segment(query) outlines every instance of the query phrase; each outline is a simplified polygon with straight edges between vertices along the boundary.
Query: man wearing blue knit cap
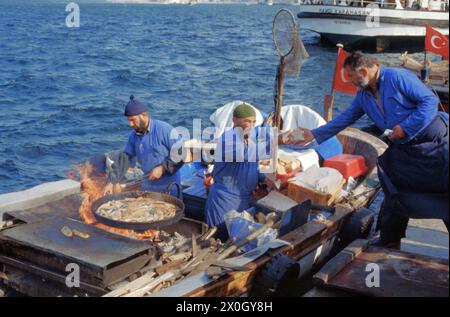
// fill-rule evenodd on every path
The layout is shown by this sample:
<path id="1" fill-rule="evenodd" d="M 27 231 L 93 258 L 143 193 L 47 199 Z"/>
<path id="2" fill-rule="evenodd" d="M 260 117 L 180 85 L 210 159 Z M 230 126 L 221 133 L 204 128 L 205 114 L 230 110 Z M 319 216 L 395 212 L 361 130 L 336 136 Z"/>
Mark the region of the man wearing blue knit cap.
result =
<path id="1" fill-rule="evenodd" d="M 124 150 L 125 164 L 121 163 L 121 167 L 115 169 L 122 171 L 120 176 L 116 175 L 108 180 L 110 183 L 119 182 L 131 161 L 135 158 L 140 167 L 143 171 L 147 178 L 141 185 L 142 190 L 157 192 L 162 192 L 172 183 L 180 184 L 180 175 L 178 170 L 182 166 L 183 162 L 174 162 L 171 158 L 171 151 L 178 149 L 181 152 L 182 141 L 179 135 L 172 126 L 165 122 L 153 119 L 149 116 L 147 107 L 141 102 L 130 96 L 130 100 L 125 107 L 124 115 L 127 117 L 129 124 L 134 130 L 130 135 Z M 112 184 L 108 184 L 105 193 L 111 193 Z M 172 188 L 171 194 L 175 194 L 177 188 Z"/>

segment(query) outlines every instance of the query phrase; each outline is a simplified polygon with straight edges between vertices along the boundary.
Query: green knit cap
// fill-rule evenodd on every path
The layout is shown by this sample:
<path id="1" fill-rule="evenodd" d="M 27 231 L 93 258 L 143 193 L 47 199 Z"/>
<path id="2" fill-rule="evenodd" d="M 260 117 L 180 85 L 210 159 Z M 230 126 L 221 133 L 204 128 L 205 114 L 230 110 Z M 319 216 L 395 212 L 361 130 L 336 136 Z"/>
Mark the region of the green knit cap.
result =
<path id="1" fill-rule="evenodd" d="M 256 117 L 256 113 L 253 107 L 247 104 L 243 103 L 243 104 L 238 105 L 235 109 L 233 113 L 233 117 L 239 118 Z"/>

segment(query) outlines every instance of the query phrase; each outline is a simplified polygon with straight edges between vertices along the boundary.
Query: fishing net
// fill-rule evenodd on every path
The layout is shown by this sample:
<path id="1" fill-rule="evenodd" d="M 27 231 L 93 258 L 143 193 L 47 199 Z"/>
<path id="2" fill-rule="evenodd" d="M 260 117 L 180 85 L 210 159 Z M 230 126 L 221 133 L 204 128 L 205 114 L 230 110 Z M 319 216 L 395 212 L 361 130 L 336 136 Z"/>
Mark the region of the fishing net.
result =
<path id="1" fill-rule="evenodd" d="M 269 115 L 266 121 L 269 125 L 277 128 L 277 132 L 283 130 L 283 123 L 281 115 L 283 88 L 285 74 L 292 76 L 298 76 L 304 60 L 308 58 L 309 56 L 298 33 L 294 16 L 289 10 L 281 9 L 276 14 L 273 21 L 272 34 L 275 47 L 280 58 L 277 71 L 274 88 L 274 101 L 275 109 L 273 114 Z M 276 147 L 272 154 L 272 172 L 277 171 L 278 153 L 278 148 Z"/>
<path id="2" fill-rule="evenodd" d="M 280 57 L 280 61 L 278 66 L 274 89 L 274 99 L 275 109 L 273 117 L 273 120 L 270 125 L 275 126 L 282 130 L 281 112 L 283 89 L 283 83 L 285 74 L 292 76 L 298 76 L 303 63 L 309 56 L 298 33 L 294 16 L 289 10 L 281 9 L 275 16 L 273 22 L 272 34 L 275 47 Z"/>
<path id="3" fill-rule="evenodd" d="M 303 61 L 309 57 L 309 55 L 305 48 L 300 36 L 298 33 L 294 16 L 289 10 L 283 9 L 274 16 L 272 34 L 275 47 L 280 57 L 284 59 L 284 73 L 293 76 L 298 76 Z"/>

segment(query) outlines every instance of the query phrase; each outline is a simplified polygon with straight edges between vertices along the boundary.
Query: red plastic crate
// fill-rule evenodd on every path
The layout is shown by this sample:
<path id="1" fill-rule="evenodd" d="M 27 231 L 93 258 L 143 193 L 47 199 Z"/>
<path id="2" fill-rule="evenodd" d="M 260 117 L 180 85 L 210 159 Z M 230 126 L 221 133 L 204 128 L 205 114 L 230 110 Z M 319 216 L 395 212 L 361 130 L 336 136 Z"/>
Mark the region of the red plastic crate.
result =
<path id="1" fill-rule="evenodd" d="M 328 167 L 333 168 L 337 170 L 342 174 L 345 179 L 348 179 L 351 175 L 351 177 L 356 178 L 366 173 L 368 169 L 365 163 L 365 160 L 363 156 L 359 155 L 341 154 L 325 160 L 324 161 L 324 167 Z"/>

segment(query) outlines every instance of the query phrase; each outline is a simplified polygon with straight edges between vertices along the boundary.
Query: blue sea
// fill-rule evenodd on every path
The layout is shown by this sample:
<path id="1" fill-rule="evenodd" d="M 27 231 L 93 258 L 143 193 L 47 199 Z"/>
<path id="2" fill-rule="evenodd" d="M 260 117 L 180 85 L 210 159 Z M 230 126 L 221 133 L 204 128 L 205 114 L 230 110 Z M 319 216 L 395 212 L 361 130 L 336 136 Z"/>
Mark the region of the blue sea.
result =
<path id="1" fill-rule="evenodd" d="M 246 100 L 267 113 L 273 110 L 273 87 L 278 58 L 272 40 L 272 18 L 282 6 L 251 5 L 150 5 L 77 2 L 80 7 L 80 28 L 66 27 L 66 6 L 69 1 L 23 1 L 0 0 L 0 193 L 22 190 L 44 182 L 62 179 L 73 164 L 85 160 L 94 154 L 123 147 L 130 131 L 123 113 L 123 108 L 131 93 L 150 106 L 152 117 L 166 121 L 175 126 L 192 127 L 193 118 L 202 118 L 204 127 L 209 125 L 209 116 L 219 106 L 236 99 Z M 304 63 L 299 78 L 286 78 L 284 104 L 305 104 L 322 113 L 324 95 L 330 92 L 336 54 L 336 48 L 321 46 L 318 35 L 302 30 L 301 36 L 311 57 Z M 351 102 L 351 96 L 336 93 L 334 114 L 338 114 Z M 386 64 L 398 64 L 398 54 L 379 55 Z M 357 126 L 368 125 L 367 119 L 361 119 Z M 296 13 L 298 7 L 283 6 Z"/>

